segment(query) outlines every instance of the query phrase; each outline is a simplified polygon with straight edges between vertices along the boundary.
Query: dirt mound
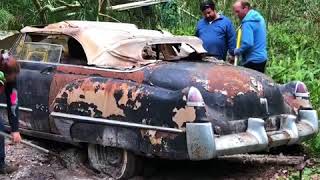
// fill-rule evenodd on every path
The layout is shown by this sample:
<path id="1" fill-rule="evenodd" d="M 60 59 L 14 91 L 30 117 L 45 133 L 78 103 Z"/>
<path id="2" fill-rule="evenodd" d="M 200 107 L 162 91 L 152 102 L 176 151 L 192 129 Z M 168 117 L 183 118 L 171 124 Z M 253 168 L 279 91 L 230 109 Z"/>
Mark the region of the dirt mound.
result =
<path id="1" fill-rule="evenodd" d="M 18 165 L 19 170 L 9 175 L 0 175 L 0 179 L 7 180 L 7 179 L 18 180 L 48 180 L 52 179 L 65 180 L 84 180 L 91 179 L 98 180 L 102 179 L 107 180 L 113 180 L 105 175 L 99 174 L 88 168 L 86 156 L 86 149 L 77 148 L 63 144 L 56 143 L 38 140 L 32 140 L 32 142 L 51 150 L 54 151 L 62 157 L 60 159 L 46 154 L 22 144 L 16 145 L 12 145 L 8 140 L 6 143 L 6 158 L 7 162 Z M 258 178 L 265 179 L 276 179 L 280 177 L 287 178 L 290 172 L 290 167 L 267 165 L 246 164 L 239 162 L 228 162 L 220 160 L 214 160 L 197 162 L 187 161 L 176 161 L 149 159 L 144 159 L 144 171 L 141 176 L 132 178 L 131 180 L 160 180 L 165 179 L 172 180 L 221 179 L 254 179 Z"/>

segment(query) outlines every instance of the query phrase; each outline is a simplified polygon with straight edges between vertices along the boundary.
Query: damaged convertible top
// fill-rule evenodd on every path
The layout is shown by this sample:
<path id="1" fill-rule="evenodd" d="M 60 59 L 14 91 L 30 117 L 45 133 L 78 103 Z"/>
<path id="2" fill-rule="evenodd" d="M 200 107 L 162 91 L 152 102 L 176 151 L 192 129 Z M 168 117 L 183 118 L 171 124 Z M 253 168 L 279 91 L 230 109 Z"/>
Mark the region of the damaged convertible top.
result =
<path id="1" fill-rule="evenodd" d="M 162 60 L 170 60 L 185 56 L 180 54 L 182 50 L 178 50 L 173 46 L 167 46 L 170 45 L 181 45 L 187 49 L 187 54 L 194 52 L 201 54 L 206 53 L 206 52 L 202 46 L 202 41 L 196 37 L 188 36 L 175 36 L 169 33 L 163 33 L 159 31 L 142 29 L 138 29 L 135 25 L 123 23 L 101 22 L 77 21 L 62 21 L 64 22 L 55 23 L 41 28 L 28 26 L 21 30 L 22 33 L 34 33 L 57 34 L 62 34 L 70 36 L 77 40 L 82 46 L 87 57 L 88 65 L 92 65 L 102 67 L 111 67 L 120 69 L 138 67 L 157 61 L 160 57 L 152 56 L 155 57 L 146 59 L 143 52 L 144 48 L 154 45 L 158 45 L 161 50 L 165 51 Z"/>

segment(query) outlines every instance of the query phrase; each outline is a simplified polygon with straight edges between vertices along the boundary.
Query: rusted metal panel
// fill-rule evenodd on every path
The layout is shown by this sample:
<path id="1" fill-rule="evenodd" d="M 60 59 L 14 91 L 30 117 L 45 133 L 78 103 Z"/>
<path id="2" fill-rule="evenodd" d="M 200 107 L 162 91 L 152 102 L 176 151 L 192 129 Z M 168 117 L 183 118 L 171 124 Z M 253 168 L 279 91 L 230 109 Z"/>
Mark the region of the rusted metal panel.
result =
<path id="1" fill-rule="evenodd" d="M 199 80 L 195 79 L 195 81 L 200 81 L 208 92 L 215 92 L 223 94 L 232 99 L 233 98 L 239 95 L 248 93 L 249 92 L 255 92 L 258 96 L 262 96 L 264 92 L 263 93 L 263 88 L 262 83 L 258 80 L 254 74 L 251 74 L 246 71 L 242 71 L 238 68 L 233 66 L 217 65 L 210 68 L 203 69 L 207 75 L 208 79 L 204 83 Z"/>
<path id="2" fill-rule="evenodd" d="M 58 66 L 54 79 L 51 84 L 51 91 L 49 101 L 51 105 L 51 111 L 55 111 L 54 106 L 56 105 L 55 100 L 57 96 L 59 106 L 83 110 L 84 115 L 102 117 L 108 118 L 115 117 L 120 120 L 131 121 L 132 116 L 135 122 L 150 124 L 155 123 L 161 126 L 168 126 L 168 123 L 158 124 L 163 121 L 160 117 L 159 112 L 154 112 L 153 108 L 161 109 L 161 111 L 165 111 L 168 115 L 162 115 L 166 122 L 172 122 L 170 127 L 176 127 L 184 130 L 186 122 L 193 122 L 196 118 L 196 113 L 195 109 L 185 105 L 185 95 L 180 91 L 180 95 L 172 96 L 170 102 L 175 102 L 176 105 L 169 105 L 170 108 L 160 105 L 156 106 L 151 104 L 157 104 L 157 100 L 161 99 L 165 100 L 167 97 L 159 97 L 168 94 L 176 94 L 173 92 L 193 85 L 199 88 L 203 95 L 206 103 L 205 112 L 209 121 L 213 122 L 216 134 L 227 134 L 243 129 L 236 126 L 230 126 L 228 121 L 232 120 L 243 119 L 254 116 L 268 116 L 286 112 L 283 103 L 281 94 L 269 79 L 251 72 L 242 72 L 231 66 L 220 65 L 212 63 L 210 67 L 203 63 L 196 63 L 177 63 L 173 64 L 163 63 L 146 67 L 137 71 L 125 72 L 109 71 L 96 68 L 90 68 L 71 66 Z M 269 100 L 270 114 L 265 114 L 264 106 L 260 102 L 260 97 L 267 97 Z M 233 72 L 223 78 L 215 74 L 221 74 L 224 68 L 229 72 Z M 86 80 L 74 81 L 88 77 L 99 77 L 97 81 Z M 170 89 L 168 90 L 159 90 L 154 86 Z M 232 86 L 241 86 L 238 90 Z M 243 93 L 234 94 L 237 91 L 243 91 Z M 136 101 L 137 95 L 139 94 L 139 101 Z M 210 76 L 218 76 L 216 79 Z M 146 115 L 152 111 L 152 115 Z M 199 68 L 202 73 L 198 73 Z M 110 80 L 115 78 L 120 80 Z M 206 86 L 203 82 L 207 82 Z M 153 120 L 150 116 L 154 116 Z"/>
<path id="3" fill-rule="evenodd" d="M 146 68 L 149 73 L 145 73 L 145 79 L 146 83 L 173 90 L 183 89 L 191 85 L 196 87 L 200 90 L 206 105 L 206 114 L 208 118 L 215 126 L 215 128 L 223 134 L 230 133 L 233 131 L 227 121 L 243 119 L 254 117 L 268 116 L 287 112 L 284 107 L 283 98 L 277 86 L 274 85 L 272 80 L 260 74 L 253 71 L 242 71 L 244 70 L 231 66 L 215 63 L 178 62 L 180 63 L 164 64 L 160 64 L 155 68 Z M 268 98 L 268 115 L 265 108 L 265 104 L 261 104 L 260 98 Z"/>
<path id="4" fill-rule="evenodd" d="M 64 86 L 69 83 L 73 81 L 78 79 L 86 77 L 83 75 L 72 75 L 66 76 L 66 74 L 60 73 L 56 73 L 54 76 L 50 86 L 49 103 L 50 105 L 52 105 L 53 102 L 57 95 Z M 52 106 L 51 106 L 50 107 L 50 111 L 52 111 Z M 58 67 L 57 69 L 59 69 Z"/>
<path id="5" fill-rule="evenodd" d="M 296 115 L 298 113 L 299 109 L 303 108 L 306 109 L 311 109 L 312 107 L 311 103 L 310 105 L 310 100 L 308 99 L 302 99 L 294 97 L 292 94 L 286 93 L 282 96 L 284 96 L 284 99 L 286 103 L 290 106 L 290 109 L 291 107 L 293 111 Z"/>
<path id="6" fill-rule="evenodd" d="M 107 146 L 122 148 L 129 150 L 141 155 L 152 157 L 159 157 L 171 159 L 187 159 L 188 155 L 185 142 L 185 134 L 166 133 L 157 131 L 149 130 L 141 130 L 133 128 L 126 128 L 114 126 L 105 126 L 96 124 L 80 123 L 75 123 L 72 127 L 70 131 L 74 141 L 79 142 L 86 142 L 90 143 L 101 144 Z M 83 131 L 84 128 L 87 131 Z"/>
<path id="7" fill-rule="evenodd" d="M 169 127 L 181 129 L 185 128 L 185 123 L 194 121 L 196 117 L 194 108 L 186 107 L 186 102 L 183 98 L 183 93 L 165 90 L 159 90 L 151 86 L 141 85 L 131 82 L 127 82 L 119 80 L 114 80 L 103 78 L 87 78 L 80 80 L 74 81 L 68 84 L 63 88 L 55 99 L 53 111 L 66 113 L 83 115 L 93 117 L 111 118 L 125 121 Z"/>
<path id="8" fill-rule="evenodd" d="M 142 83 L 144 79 L 144 73 L 143 69 L 142 69 L 135 71 L 119 71 L 105 70 L 101 68 L 78 67 L 74 66 L 64 66 L 62 65 L 57 67 L 57 72 L 67 74 L 74 75 L 93 76 L 98 76 L 109 78 L 119 79 L 135 81 L 135 82 Z"/>

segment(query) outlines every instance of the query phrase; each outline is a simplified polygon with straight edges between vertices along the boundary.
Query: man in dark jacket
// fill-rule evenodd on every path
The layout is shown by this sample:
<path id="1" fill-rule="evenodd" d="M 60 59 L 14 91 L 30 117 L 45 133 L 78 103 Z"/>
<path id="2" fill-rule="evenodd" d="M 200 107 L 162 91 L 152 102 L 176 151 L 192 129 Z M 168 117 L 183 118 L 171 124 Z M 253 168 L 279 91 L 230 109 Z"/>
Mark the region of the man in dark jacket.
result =
<path id="1" fill-rule="evenodd" d="M 267 53 L 267 39 L 266 26 L 265 21 L 261 14 L 255 10 L 251 9 L 250 3 L 246 0 L 237 0 L 233 6 L 234 13 L 238 16 L 241 21 L 241 26 L 242 32 L 241 43 L 240 48 L 235 49 L 234 54 L 237 55 L 241 55 L 242 59 L 241 64 L 245 67 L 253 69 L 265 73 L 265 66 L 268 58 Z"/>
<path id="2" fill-rule="evenodd" d="M 200 38 L 203 42 L 203 46 L 207 51 L 209 55 L 213 56 L 218 59 L 226 60 L 227 50 L 233 56 L 235 45 L 236 45 L 235 32 L 234 28 L 230 19 L 225 16 L 217 13 L 215 7 L 215 3 L 211 1 L 205 1 L 200 6 L 201 12 L 202 10 L 203 18 L 197 23 L 196 30 L 196 36 Z"/>
<path id="3" fill-rule="evenodd" d="M 9 123 L 11 127 L 11 134 L 13 143 L 20 143 L 21 139 L 20 134 L 18 130 L 19 126 L 18 113 L 18 94 L 16 82 L 16 77 L 19 73 L 20 69 L 18 62 L 11 56 L 1 50 L 0 57 L 0 93 L 5 92 L 6 98 L 6 102 L 8 115 Z M 5 144 L 4 137 L 0 135 L 0 174 L 7 174 L 11 173 L 17 169 L 17 167 L 8 165 L 5 162 Z M 4 131 L 4 124 L 3 119 L 0 119 L 0 131 Z"/>

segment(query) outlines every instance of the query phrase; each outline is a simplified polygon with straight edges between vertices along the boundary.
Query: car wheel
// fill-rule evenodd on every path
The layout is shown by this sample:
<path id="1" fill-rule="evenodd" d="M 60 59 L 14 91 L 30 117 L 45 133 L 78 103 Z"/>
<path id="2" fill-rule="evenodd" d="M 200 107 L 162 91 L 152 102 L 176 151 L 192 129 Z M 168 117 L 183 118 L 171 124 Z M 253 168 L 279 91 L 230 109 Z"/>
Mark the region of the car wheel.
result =
<path id="1" fill-rule="evenodd" d="M 115 179 L 127 179 L 135 175 L 136 169 L 136 157 L 131 153 L 125 150 L 117 148 L 109 147 L 104 147 L 100 145 L 93 144 L 89 144 L 88 147 L 88 157 L 90 166 L 100 172 L 108 175 Z"/>

